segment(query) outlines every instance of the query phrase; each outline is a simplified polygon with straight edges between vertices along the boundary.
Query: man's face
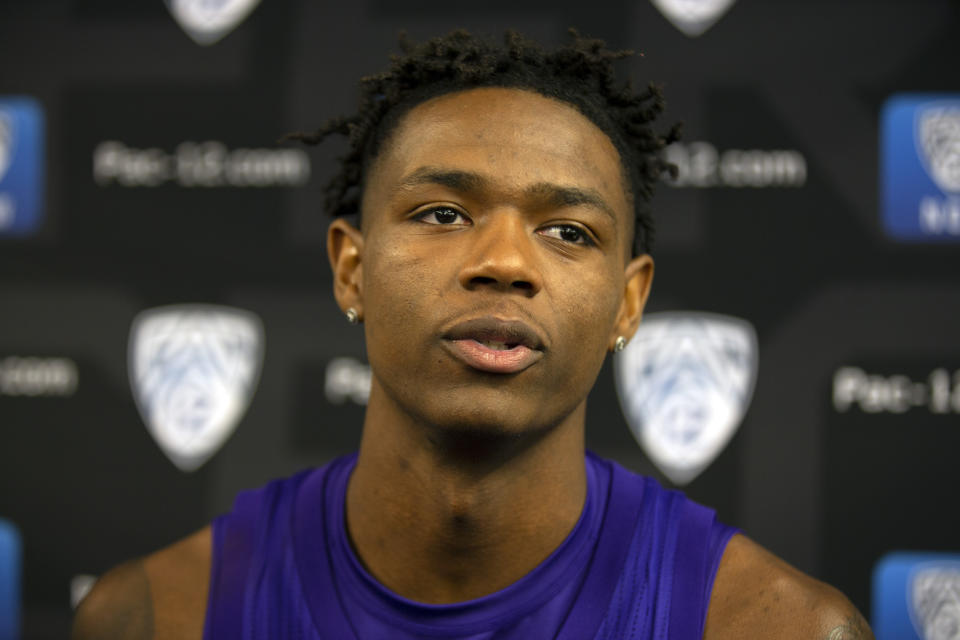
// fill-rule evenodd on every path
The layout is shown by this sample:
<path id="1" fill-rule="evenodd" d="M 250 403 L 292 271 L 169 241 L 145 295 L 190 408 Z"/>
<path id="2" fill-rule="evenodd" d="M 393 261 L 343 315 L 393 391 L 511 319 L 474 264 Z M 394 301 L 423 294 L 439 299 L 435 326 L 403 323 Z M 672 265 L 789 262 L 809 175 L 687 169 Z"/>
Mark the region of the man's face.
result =
<path id="1" fill-rule="evenodd" d="M 364 195 L 362 236 L 354 231 L 357 263 L 335 277 L 356 284 L 341 305 L 361 307 L 376 395 L 420 423 L 442 427 L 512 433 L 554 426 L 569 416 L 584 401 L 617 334 L 633 335 L 652 275 L 652 263 L 647 256 L 629 261 L 633 212 L 624 187 L 618 152 L 604 133 L 571 106 L 528 91 L 499 88 L 481 88 L 438 97 L 415 107 L 406 115 L 372 167 Z"/>

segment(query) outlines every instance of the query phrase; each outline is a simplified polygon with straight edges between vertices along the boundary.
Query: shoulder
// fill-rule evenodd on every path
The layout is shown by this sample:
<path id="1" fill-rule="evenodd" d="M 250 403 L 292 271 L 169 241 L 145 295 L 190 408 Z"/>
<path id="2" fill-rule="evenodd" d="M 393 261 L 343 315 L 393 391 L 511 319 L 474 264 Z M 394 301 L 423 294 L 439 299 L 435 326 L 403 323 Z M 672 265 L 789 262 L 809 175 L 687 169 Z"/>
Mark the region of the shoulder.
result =
<path id="1" fill-rule="evenodd" d="M 708 640 L 749 637 L 772 637 L 802 640 L 866 640 L 874 637 L 863 617 L 841 592 L 799 571 L 741 534 L 736 534 L 729 542 L 716 576 L 707 616 L 704 638 Z"/>
<path id="2" fill-rule="evenodd" d="M 73 640 L 146 640 L 154 638 L 202 638 L 209 584 L 211 555 L 211 530 L 209 526 L 194 534 L 146 557 L 130 561 L 115 568 L 100 577 L 77 611 L 73 627 Z"/>

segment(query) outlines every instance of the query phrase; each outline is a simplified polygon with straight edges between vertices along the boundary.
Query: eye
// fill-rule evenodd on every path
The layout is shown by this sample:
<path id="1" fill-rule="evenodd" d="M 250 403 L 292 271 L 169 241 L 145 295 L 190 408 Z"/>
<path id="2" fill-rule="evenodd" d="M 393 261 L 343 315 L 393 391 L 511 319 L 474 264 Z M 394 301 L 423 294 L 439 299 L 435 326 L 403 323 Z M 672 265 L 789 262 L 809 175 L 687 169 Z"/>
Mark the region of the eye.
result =
<path id="1" fill-rule="evenodd" d="M 469 219 L 462 213 L 456 209 L 448 206 L 435 206 L 418 213 L 415 217 L 418 221 L 430 224 L 440 225 L 465 224 L 469 224 Z"/>
<path id="2" fill-rule="evenodd" d="M 566 242 L 586 246 L 594 246 L 595 243 L 586 230 L 578 226 L 570 224 L 556 224 L 544 228 L 538 231 L 541 235 Z"/>

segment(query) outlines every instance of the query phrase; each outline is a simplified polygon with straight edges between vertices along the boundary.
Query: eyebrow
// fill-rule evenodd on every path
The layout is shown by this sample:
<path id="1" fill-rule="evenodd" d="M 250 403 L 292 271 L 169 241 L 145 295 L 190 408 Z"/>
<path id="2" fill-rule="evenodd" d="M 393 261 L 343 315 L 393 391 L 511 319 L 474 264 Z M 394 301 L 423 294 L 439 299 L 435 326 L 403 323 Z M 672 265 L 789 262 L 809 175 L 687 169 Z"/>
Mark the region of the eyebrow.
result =
<path id="1" fill-rule="evenodd" d="M 426 184 L 437 184 L 451 188 L 455 190 L 468 192 L 477 191 L 488 185 L 489 181 L 479 174 L 463 171 L 442 169 L 431 167 L 421 167 L 404 178 L 399 184 L 397 190 L 405 189 Z"/>
<path id="2" fill-rule="evenodd" d="M 542 182 L 527 188 L 525 192 L 529 195 L 540 198 L 551 205 L 558 208 L 581 206 L 585 205 L 597 209 L 610 217 L 615 226 L 617 226 L 617 218 L 613 210 L 602 197 L 599 193 L 591 189 L 585 189 Z"/>
<path id="3" fill-rule="evenodd" d="M 586 205 L 607 214 L 617 226 L 617 217 L 614 211 L 596 190 L 560 185 L 547 182 L 540 182 L 523 189 L 524 195 L 538 200 L 544 204 L 558 208 L 573 207 Z M 398 186 L 398 190 L 407 189 L 426 184 L 435 184 L 448 187 L 454 190 L 468 193 L 482 190 L 490 185 L 490 180 L 479 174 L 465 171 L 432 167 L 421 167 L 402 179 Z"/>

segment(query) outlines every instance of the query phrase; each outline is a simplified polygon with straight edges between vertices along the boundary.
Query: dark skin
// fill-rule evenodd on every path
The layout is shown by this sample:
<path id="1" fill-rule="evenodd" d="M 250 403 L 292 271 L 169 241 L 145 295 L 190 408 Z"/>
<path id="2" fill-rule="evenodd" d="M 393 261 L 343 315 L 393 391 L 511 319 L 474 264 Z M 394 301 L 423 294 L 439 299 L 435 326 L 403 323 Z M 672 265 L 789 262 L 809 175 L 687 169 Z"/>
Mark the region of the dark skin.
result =
<path id="1" fill-rule="evenodd" d="M 584 441 L 586 396 L 617 336 L 631 337 L 639 325 L 654 271 L 650 256 L 631 257 L 632 205 L 615 147 L 599 129 L 569 105 L 526 91 L 485 87 L 431 99 L 410 111 L 369 171 L 359 231 L 341 219 L 332 222 L 327 241 L 338 305 L 356 309 L 363 319 L 373 378 L 358 462 L 347 489 L 347 527 L 357 555 L 378 581 L 402 596 L 426 603 L 449 603 L 483 596 L 515 582 L 546 558 L 572 530 L 585 500 Z M 841 593 L 799 572 L 739 534 L 727 547 L 715 582 L 704 637 L 711 640 L 746 636 L 835 640 L 873 637 L 862 618 Z M 178 544 L 108 573 L 80 607 L 74 638 L 201 638 L 210 568 L 210 533 L 208 527 Z M 520 370 L 504 373 L 486 371 L 460 356 L 449 334 L 460 321 L 479 317 L 522 322 L 539 338 L 538 347 Z"/>

